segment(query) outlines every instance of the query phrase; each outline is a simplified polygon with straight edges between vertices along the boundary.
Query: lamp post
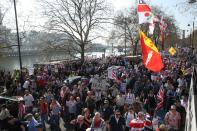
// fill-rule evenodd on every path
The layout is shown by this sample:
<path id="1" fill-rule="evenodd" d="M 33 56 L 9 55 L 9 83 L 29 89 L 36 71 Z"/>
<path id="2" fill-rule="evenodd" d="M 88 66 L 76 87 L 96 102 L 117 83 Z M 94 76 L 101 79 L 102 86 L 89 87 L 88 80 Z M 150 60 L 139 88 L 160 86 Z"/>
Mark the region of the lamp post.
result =
<path id="1" fill-rule="evenodd" d="M 193 49 L 194 43 L 194 20 L 193 23 L 192 29 L 190 29 L 190 44 Z M 187 25 L 190 27 L 190 24 Z"/>
<path id="2" fill-rule="evenodd" d="M 16 2 L 17 1 L 13 0 L 14 4 L 15 19 L 16 25 L 17 38 L 18 52 L 19 57 L 20 71 L 20 83 L 22 88 L 23 79 L 22 76 L 22 61 L 21 56 L 20 43 L 19 31 L 18 26 L 17 12 L 16 6 Z"/>
<path id="3" fill-rule="evenodd" d="M 192 30 L 190 28 L 189 32 L 190 30 L 189 41 L 189 45 L 192 46 Z"/>
<path id="4" fill-rule="evenodd" d="M 192 49 L 194 46 L 194 31 L 195 33 L 194 26 L 194 20 L 193 23 L 193 27 L 192 31 L 193 29 L 192 36 Z"/>
<path id="5" fill-rule="evenodd" d="M 112 43 L 112 55 L 114 53 L 114 49 L 113 42 Z"/>
<path id="6" fill-rule="evenodd" d="M 125 35 L 124 43 L 125 45 L 124 44 L 125 48 L 125 57 L 127 52 L 126 51 L 126 26 L 127 22 L 126 21 L 126 17 L 124 22 L 126 23 L 124 23 L 125 25 L 124 29 L 125 27 L 125 33 L 124 31 Z"/>

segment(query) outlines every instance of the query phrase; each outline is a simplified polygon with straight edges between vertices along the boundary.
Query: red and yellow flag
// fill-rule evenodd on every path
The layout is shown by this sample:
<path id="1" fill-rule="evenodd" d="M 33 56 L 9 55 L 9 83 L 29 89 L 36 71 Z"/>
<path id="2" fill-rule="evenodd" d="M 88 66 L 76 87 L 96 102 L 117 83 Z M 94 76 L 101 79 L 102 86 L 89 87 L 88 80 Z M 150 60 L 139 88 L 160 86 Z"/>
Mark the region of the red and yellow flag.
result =
<path id="1" fill-rule="evenodd" d="M 162 60 L 162 59 L 158 50 L 152 41 L 141 31 L 140 32 L 140 37 L 142 52 L 143 62 L 145 67 L 150 70 L 154 72 L 159 72 L 164 66 Z"/>

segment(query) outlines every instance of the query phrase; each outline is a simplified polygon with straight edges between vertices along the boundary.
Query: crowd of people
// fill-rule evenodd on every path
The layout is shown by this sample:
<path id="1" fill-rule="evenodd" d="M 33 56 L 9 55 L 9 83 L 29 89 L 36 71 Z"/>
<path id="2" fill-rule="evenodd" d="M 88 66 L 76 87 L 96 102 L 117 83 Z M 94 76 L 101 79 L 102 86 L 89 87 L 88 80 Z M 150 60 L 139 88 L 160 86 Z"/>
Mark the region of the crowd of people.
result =
<path id="1" fill-rule="evenodd" d="M 20 75 L 2 72 L 0 75 L 0 83 L 2 86 L 6 86 L 8 92 L 7 95 L 14 96 L 20 96 L 24 99 L 19 100 L 16 107 L 12 110 L 5 104 L 1 105 L 0 120 L 0 129 L 13 130 L 13 131 L 20 130 L 36 131 L 40 129 L 44 130 L 48 130 L 49 126 L 51 131 L 58 131 L 63 130 L 60 126 L 61 122 L 64 122 L 63 127 L 68 131 L 126 131 L 154 131 L 152 130 L 163 131 L 171 130 L 174 131 L 180 131 L 184 129 L 185 120 L 188 101 L 190 83 L 192 72 L 192 50 L 189 48 L 177 48 L 177 53 L 175 56 L 171 56 L 166 53 L 162 55 L 165 67 L 158 73 L 151 72 L 144 67 L 141 59 L 130 60 L 129 58 L 123 57 L 108 57 L 101 59 L 90 60 L 81 64 L 79 61 L 71 62 L 67 62 L 60 66 L 56 66 L 56 72 L 48 65 L 43 66 L 35 69 L 33 74 L 29 75 L 28 71 L 22 74 L 24 83 L 20 86 Z M 109 73 L 107 69 L 113 66 L 121 66 L 113 72 L 115 77 L 113 79 L 109 79 Z M 75 82 L 64 81 L 71 76 L 82 76 L 87 79 L 81 79 Z M 159 104 L 158 97 L 162 97 L 163 101 L 161 105 Z"/>

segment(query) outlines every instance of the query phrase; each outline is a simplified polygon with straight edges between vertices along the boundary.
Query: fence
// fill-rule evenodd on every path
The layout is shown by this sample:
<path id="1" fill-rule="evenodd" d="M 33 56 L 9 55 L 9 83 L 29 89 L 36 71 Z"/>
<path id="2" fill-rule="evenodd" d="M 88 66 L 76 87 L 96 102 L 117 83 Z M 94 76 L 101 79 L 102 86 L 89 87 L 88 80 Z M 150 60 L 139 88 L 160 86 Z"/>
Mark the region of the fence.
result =
<path id="1" fill-rule="evenodd" d="M 185 131 L 196 131 L 197 129 L 197 67 L 196 63 L 193 67 L 193 72 L 191 82 L 189 95 L 188 104 L 187 113 L 186 118 Z"/>

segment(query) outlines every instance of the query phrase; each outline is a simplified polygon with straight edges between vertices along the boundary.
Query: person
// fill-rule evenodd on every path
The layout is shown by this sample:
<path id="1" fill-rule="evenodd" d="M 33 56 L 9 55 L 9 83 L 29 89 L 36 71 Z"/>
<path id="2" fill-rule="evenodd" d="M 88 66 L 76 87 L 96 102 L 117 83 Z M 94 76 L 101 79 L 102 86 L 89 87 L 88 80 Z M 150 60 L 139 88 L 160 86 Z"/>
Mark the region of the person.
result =
<path id="1" fill-rule="evenodd" d="M 125 103 L 129 105 L 132 105 L 135 100 L 135 96 L 131 91 L 131 89 L 128 89 L 128 93 L 126 95 L 125 99 Z"/>
<path id="2" fill-rule="evenodd" d="M 125 129 L 125 120 L 121 115 L 120 111 L 118 110 L 116 110 L 113 116 L 110 118 L 109 123 L 109 130 L 112 131 L 124 131 Z"/>
<path id="3" fill-rule="evenodd" d="M 7 130 L 10 131 L 25 131 L 25 127 L 24 123 L 22 123 L 19 119 L 14 117 L 15 116 L 10 115 L 7 119 L 7 124 L 6 122 L 7 126 Z"/>
<path id="4" fill-rule="evenodd" d="M 116 83 L 110 88 L 112 97 L 116 97 L 119 93 L 119 90 L 117 88 L 117 84 Z"/>
<path id="5" fill-rule="evenodd" d="M 30 83 L 29 78 L 27 78 L 23 85 L 23 89 L 25 89 L 26 91 L 29 87 Z M 24 91 L 25 90 L 23 90 L 23 91 Z"/>
<path id="6" fill-rule="evenodd" d="M 153 116 L 155 107 L 156 107 L 157 103 L 156 104 L 156 99 L 155 94 L 154 96 L 152 89 L 149 93 L 147 100 L 148 107 L 147 110 L 148 113 L 152 115 L 150 116 Z"/>
<path id="7" fill-rule="evenodd" d="M 173 106 L 173 102 L 174 103 L 176 98 L 176 94 L 174 86 L 171 84 L 171 85 L 167 91 L 166 96 L 167 97 L 166 100 L 166 109 L 169 110 L 171 106 L 172 104 Z"/>
<path id="8" fill-rule="evenodd" d="M 49 122 L 51 126 L 51 130 L 56 131 L 60 131 L 59 124 L 60 117 L 61 107 L 59 103 L 56 99 L 53 99 L 51 105 L 50 106 L 51 112 L 51 116 Z"/>
<path id="9" fill-rule="evenodd" d="M 90 111 L 90 114 L 93 115 L 95 107 L 95 97 L 93 96 L 91 91 L 89 91 L 88 90 L 87 95 L 85 102 L 87 106 L 87 107 Z"/>
<path id="10" fill-rule="evenodd" d="M 91 123 L 90 114 L 90 112 L 88 108 L 84 108 L 83 111 L 83 113 L 82 113 L 84 116 L 84 122 L 88 128 L 89 126 L 90 128 Z"/>
<path id="11" fill-rule="evenodd" d="M 186 87 L 186 82 L 183 76 L 182 75 L 177 79 L 178 85 L 178 87 L 183 88 L 185 85 Z"/>
<path id="12" fill-rule="evenodd" d="M 26 120 L 27 118 L 28 124 L 27 125 L 28 131 L 38 131 L 38 128 L 37 127 L 39 124 L 35 119 L 31 113 L 28 113 L 25 117 Z"/>
<path id="13" fill-rule="evenodd" d="M 69 99 L 69 101 L 66 101 L 66 105 L 68 108 L 69 116 L 70 120 L 74 119 L 76 114 L 76 102 L 77 104 L 76 100 L 75 100 L 73 95 L 71 95 Z"/>
<path id="14" fill-rule="evenodd" d="M 119 92 L 119 95 L 116 96 L 116 105 L 119 110 L 120 110 L 120 111 L 122 115 L 124 107 L 125 101 L 125 95 L 124 97 L 122 92 Z"/>
<path id="15" fill-rule="evenodd" d="M 136 97 L 135 101 L 133 103 L 133 107 L 135 112 L 137 113 L 141 111 L 142 111 L 143 107 L 143 103 L 141 102 L 139 97 Z"/>
<path id="16" fill-rule="evenodd" d="M 25 90 L 24 100 L 25 102 L 26 113 L 32 113 L 33 106 L 34 98 L 33 97 L 28 90 Z"/>
<path id="17" fill-rule="evenodd" d="M 180 130 L 182 130 L 183 131 L 185 126 L 186 116 L 186 112 L 185 108 L 181 105 L 181 101 L 179 100 L 177 100 L 176 103 L 176 108 L 177 112 L 179 112 L 181 117 Z"/>
<path id="18" fill-rule="evenodd" d="M 188 97 L 185 95 L 183 95 L 181 100 L 179 101 L 181 101 L 181 105 L 186 109 L 184 110 L 187 110 L 188 104 Z"/>
<path id="19" fill-rule="evenodd" d="M 86 131 L 87 127 L 88 128 L 86 124 L 84 122 L 84 116 L 80 115 L 78 115 L 77 119 L 72 120 L 70 123 L 70 124 L 74 125 L 74 131 Z"/>
<path id="20" fill-rule="evenodd" d="M 144 130 L 145 122 L 145 114 L 143 112 L 139 112 L 138 115 L 139 116 L 135 119 L 131 120 L 130 125 L 131 130 L 129 131 L 143 131 Z"/>
<path id="21" fill-rule="evenodd" d="M 167 112 L 164 119 L 166 124 L 168 127 L 168 129 L 172 129 L 176 131 L 180 130 L 180 122 L 181 118 L 180 113 L 176 111 L 176 106 L 174 105 L 172 105 L 169 112 Z"/>
<path id="22" fill-rule="evenodd" d="M 102 98 L 102 93 L 101 89 L 95 89 L 95 96 L 96 106 L 96 110 L 100 110 L 101 106 Z"/>
<path id="23" fill-rule="evenodd" d="M 49 114 L 48 108 L 48 104 L 45 99 L 44 97 L 41 97 L 39 105 L 40 105 L 40 107 L 41 121 L 43 126 L 43 130 L 45 131 L 46 130 L 45 123 L 46 122 L 48 122 L 48 112 Z"/>
<path id="24" fill-rule="evenodd" d="M 18 108 L 18 117 L 19 119 L 23 119 L 24 115 L 25 117 L 26 112 L 25 108 L 24 101 L 19 101 Z"/>
<path id="25" fill-rule="evenodd" d="M 51 91 L 52 90 L 47 90 L 49 91 L 45 94 L 45 98 L 48 104 L 49 105 L 50 105 L 54 97 Z"/>
<path id="26" fill-rule="evenodd" d="M 159 128 L 156 129 L 156 131 L 168 131 L 166 126 L 163 124 L 162 123 L 159 127 Z"/>
<path id="27" fill-rule="evenodd" d="M 80 97 L 78 97 L 80 96 L 76 97 L 76 116 L 80 115 L 82 112 L 83 107 L 84 109 L 84 105 Z"/>
<path id="28" fill-rule="evenodd" d="M 93 118 L 90 128 L 91 128 L 91 131 L 104 131 L 105 123 L 103 119 L 101 117 L 99 112 L 96 112 L 94 117 Z"/>
<path id="29" fill-rule="evenodd" d="M 5 104 L 4 103 L 1 107 L 0 118 L 0 125 L 1 129 L 7 129 L 8 127 L 7 119 L 10 117 L 10 113 Z"/>
<path id="30" fill-rule="evenodd" d="M 106 121 L 109 121 L 110 116 L 113 114 L 113 108 L 109 105 L 109 101 L 106 99 L 105 101 L 104 99 L 104 104 L 102 109 L 101 110 L 103 119 Z"/>
<path id="31" fill-rule="evenodd" d="M 130 122 L 131 121 L 134 119 L 135 119 L 136 116 L 134 111 L 133 108 L 134 107 L 129 107 L 129 109 L 124 115 L 124 116 L 126 123 L 125 131 L 130 131 L 130 124 L 129 126 Z"/>

